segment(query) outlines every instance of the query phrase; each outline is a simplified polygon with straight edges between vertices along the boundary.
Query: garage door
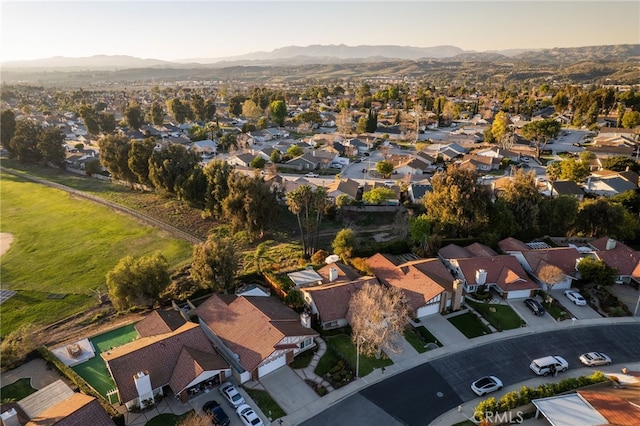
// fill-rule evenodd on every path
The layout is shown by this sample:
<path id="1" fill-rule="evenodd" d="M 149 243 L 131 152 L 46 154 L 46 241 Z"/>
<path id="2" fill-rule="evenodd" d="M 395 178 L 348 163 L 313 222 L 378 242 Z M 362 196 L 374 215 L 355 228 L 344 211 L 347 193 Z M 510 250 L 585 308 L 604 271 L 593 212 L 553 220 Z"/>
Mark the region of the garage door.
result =
<path id="1" fill-rule="evenodd" d="M 435 303 L 427 306 L 422 307 L 417 310 L 417 314 L 418 318 L 430 315 L 437 314 L 439 311 L 439 303 Z"/>
<path id="2" fill-rule="evenodd" d="M 286 357 L 283 353 L 283 355 L 276 359 L 270 362 L 260 366 L 258 369 L 258 376 L 261 377 L 285 365 L 286 365 Z"/>

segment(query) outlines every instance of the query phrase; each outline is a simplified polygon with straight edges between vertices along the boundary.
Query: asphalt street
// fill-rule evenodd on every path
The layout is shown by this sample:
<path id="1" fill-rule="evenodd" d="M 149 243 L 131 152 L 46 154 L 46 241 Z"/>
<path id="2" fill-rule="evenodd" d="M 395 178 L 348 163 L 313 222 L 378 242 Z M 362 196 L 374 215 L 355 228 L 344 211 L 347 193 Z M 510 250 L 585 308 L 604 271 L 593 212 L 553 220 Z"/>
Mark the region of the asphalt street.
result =
<path id="1" fill-rule="evenodd" d="M 570 370 L 582 367 L 577 358 L 582 352 L 601 351 L 611 356 L 614 364 L 640 361 L 640 323 L 582 327 L 568 327 L 560 330 L 521 336 L 502 341 L 493 342 L 439 358 L 379 382 L 353 395 L 303 423 L 307 426 L 317 426 L 331 424 L 365 425 L 382 424 L 427 425 L 442 414 L 475 397 L 470 388 L 471 382 L 485 375 L 497 375 L 506 387 L 536 377 L 529 367 L 530 360 L 547 355 L 560 355 L 568 361 Z"/>

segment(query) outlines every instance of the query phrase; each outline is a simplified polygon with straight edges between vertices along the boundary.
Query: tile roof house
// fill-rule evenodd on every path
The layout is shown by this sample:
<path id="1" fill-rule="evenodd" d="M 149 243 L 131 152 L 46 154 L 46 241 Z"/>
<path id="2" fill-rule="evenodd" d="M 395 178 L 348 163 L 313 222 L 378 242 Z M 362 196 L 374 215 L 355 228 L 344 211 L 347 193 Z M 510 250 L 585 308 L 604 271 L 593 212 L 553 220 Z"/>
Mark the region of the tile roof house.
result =
<path id="1" fill-rule="evenodd" d="M 327 194 L 330 200 L 334 203 L 340 195 L 347 194 L 351 199 L 356 200 L 361 198 L 361 190 L 360 183 L 354 180 L 348 178 L 333 181 L 327 185 Z"/>
<path id="2" fill-rule="evenodd" d="M 573 281 L 578 279 L 576 265 L 584 255 L 574 247 L 538 248 L 534 249 L 523 242 L 510 237 L 503 240 L 498 243 L 500 249 L 516 258 L 525 270 L 531 274 L 542 289 L 547 290 L 549 285 L 556 289 L 567 289 L 571 288 Z M 556 271 L 555 278 L 560 280 L 553 285 L 549 280 L 554 276 L 553 271 Z"/>
<path id="3" fill-rule="evenodd" d="M 468 168 L 479 171 L 486 172 L 493 170 L 498 170 L 501 162 L 501 158 L 471 154 L 465 154 L 459 162 L 460 167 L 464 168 Z"/>
<path id="4" fill-rule="evenodd" d="M 310 328 L 311 322 L 308 315 L 299 315 L 273 297 L 257 297 L 214 294 L 195 309 L 206 334 L 223 356 L 233 366 L 233 373 L 241 384 L 249 380 L 257 380 L 272 371 L 293 361 L 294 356 L 314 346 L 314 338 L 318 336 L 317 332 Z"/>
<path id="5" fill-rule="evenodd" d="M 640 284 L 640 251 L 634 250 L 623 243 L 607 237 L 592 241 L 590 245 L 594 250 L 593 254 L 599 259 L 603 261 L 610 267 L 616 268 L 618 272 L 617 283 L 629 283 L 633 281 Z"/>
<path id="6" fill-rule="evenodd" d="M 576 198 L 580 201 L 583 201 L 585 194 L 582 188 L 578 184 L 573 181 L 567 180 L 562 181 L 552 181 L 548 182 L 548 185 L 551 197 L 554 198 L 561 196 L 571 196 Z"/>
<path id="7" fill-rule="evenodd" d="M 58 380 L 27 396 L 16 403 L 11 403 L 12 407 L 8 410 L 2 413 L 2 425 L 45 426 L 72 426 L 81 425 L 104 426 L 115 426 L 114 422 L 95 397 L 75 392 L 61 380 Z"/>
<path id="8" fill-rule="evenodd" d="M 411 312 L 414 317 L 418 318 L 442 312 L 450 308 L 454 310 L 459 309 L 461 294 L 461 288 L 457 288 L 453 278 L 444 267 L 439 268 L 435 262 L 441 263 L 436 259 L 425 259 L 417 261 L 401 263 L 398 259 L 393 256 L 378 253 L 367 260 L 368 265 L 381 283 L 401 289 L 405 295 Z"/>
<path id="9" fill-rule="evenodd" d="M 508 255 L 498 255 L 496 256 L 447 259 L 453 270 L 453 275 L 463 282 L 465 291 L 469 293 L 477 291 L 480 286 L 484 285 L 488 288 L 492 288 L 505 298 L 510 299 L 516 298 L 529 297 L 533 290 L 539 289 L 538 285 L 531 281 L 522 266 L 514 256 Z"/>
<path id="10" fill-rule="evenodd" d="M 230 372 L 229 364 L 214 350 L 206 335 L 198 324 L 187 322 L 167 333 L 161 333 L 163 327 L 173 327 L 175 318 L 164 321 L 159 315 L 144 322 L 140 328 L 149 335 L 101 353 L 109 371 L 115 383 L 120 401 L 130 409 L 136 406 L 141 407 L 152 404 L 156 395 L 162 394 L 164 386 L 169 385 L 174 394 L 186 398 L 188 389 L 203 382 L 212 380 L 223 381 Z"/>

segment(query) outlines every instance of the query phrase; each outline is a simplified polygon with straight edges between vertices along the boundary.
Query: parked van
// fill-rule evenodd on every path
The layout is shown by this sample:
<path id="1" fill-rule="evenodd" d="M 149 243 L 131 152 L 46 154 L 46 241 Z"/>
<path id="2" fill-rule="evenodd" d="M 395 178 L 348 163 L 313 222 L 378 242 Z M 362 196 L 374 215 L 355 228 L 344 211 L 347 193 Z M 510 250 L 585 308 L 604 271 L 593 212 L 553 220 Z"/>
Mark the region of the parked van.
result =
<path id="1" fill-rule="evenodd" d="M 541 358 L 535 359 L 531 362 L 530 366 L 531 370 L 538 375 L 545 376 L 558 372 L 562 372 L 568 370 L 568 362 L 563 358 L 559 356 L 547 356 Z"/>

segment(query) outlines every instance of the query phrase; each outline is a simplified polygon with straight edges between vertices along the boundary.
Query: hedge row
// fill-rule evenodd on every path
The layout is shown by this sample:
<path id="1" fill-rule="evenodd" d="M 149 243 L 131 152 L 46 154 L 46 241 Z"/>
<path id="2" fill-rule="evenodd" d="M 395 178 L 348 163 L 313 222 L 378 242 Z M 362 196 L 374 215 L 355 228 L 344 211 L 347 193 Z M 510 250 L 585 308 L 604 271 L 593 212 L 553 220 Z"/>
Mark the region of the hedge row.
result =
<path id="1" fill-rule="evenodd" d="M 43 359 L 49 364 L 53 365 L 57 370 L 74 384 L 83 393 L 95 397 L 108 414 L 112 417 L 113 421 L 119 426 L 125 426 L 125 417 L 117 411 L 102 395 L 97 392 L 79 375 L 72 369 L 66 365 L 47 348 L 43 346 L 37 350 Z"/>
<path id="2" fill-rule="evenodd" d="M 492 397 L 485 400 L 479 403 L 474 410 L 474 417 L 480 421 L 484 419 L 487 413 L 501 413 L 528 404 L 534 399 L 550 397 L 590 385 L 610 380 L 601 372 L 597 371 L 590 376 L 581 376 L 577 378 L 570 378 L 564 379 L 557 383 L 546 383 L 534 388 L 524 386 L 518 391 L 509 392 L 497 401 Z"/>

